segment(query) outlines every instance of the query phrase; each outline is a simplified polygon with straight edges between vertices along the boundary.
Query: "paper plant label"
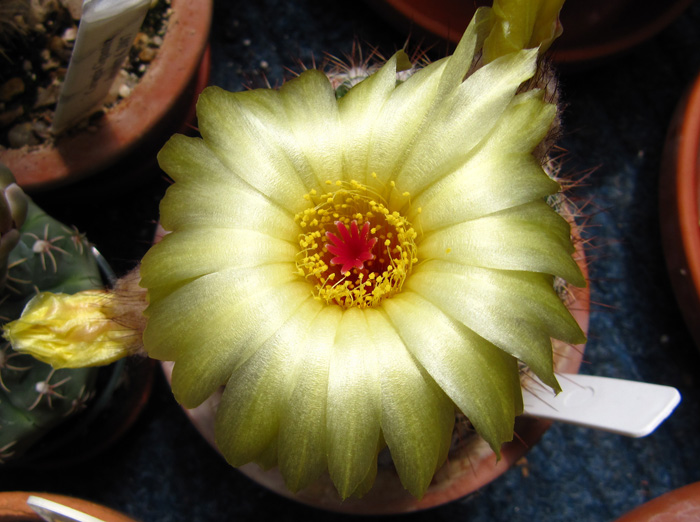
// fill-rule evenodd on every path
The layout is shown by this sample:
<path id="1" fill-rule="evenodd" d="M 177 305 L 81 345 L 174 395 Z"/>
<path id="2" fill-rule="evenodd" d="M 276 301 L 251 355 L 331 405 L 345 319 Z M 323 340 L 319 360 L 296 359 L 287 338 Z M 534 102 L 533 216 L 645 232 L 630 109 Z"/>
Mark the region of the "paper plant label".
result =
<path id="1" fill-rule="evenodd" d="M 135 37 L 142 24 L 152 0 L 86 0 L 83 6 L 83 11 L 72 56 L 57 105 L 52 126 L 53 133 L 59 133 L 86 117 L 101 104 L 106 97 L 113 82 L 129 52 Z"/>

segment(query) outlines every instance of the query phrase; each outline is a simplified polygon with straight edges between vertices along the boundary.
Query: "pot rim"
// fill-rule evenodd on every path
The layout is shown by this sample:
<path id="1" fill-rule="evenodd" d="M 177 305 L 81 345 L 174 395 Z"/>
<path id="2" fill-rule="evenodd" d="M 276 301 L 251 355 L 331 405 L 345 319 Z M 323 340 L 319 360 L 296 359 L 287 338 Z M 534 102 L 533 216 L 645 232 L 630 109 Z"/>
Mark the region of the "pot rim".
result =
<path id="1" fill-rule="evenodd" d="M 700 348 L 700 143 L 700 73 L 679 103 L 669 126 L 663 158 L 660 182 L 660 202 L 662 237 L 667 267 L 674 291 L 687 325 L 697 344 Z"/>
<path id="2" fill-rule="evenodd" d="M 107 522 L 134 522 L 134 520 L 108 507 L 74 497 L 51 493 L 38 493 L 23 491 L 14 491 L 10 492 L 0 492 L 0 522 L 42 522 L 42 518 L 27 505 L 27 499 L 31 496 L 36 496 L 62 504 Z"/>

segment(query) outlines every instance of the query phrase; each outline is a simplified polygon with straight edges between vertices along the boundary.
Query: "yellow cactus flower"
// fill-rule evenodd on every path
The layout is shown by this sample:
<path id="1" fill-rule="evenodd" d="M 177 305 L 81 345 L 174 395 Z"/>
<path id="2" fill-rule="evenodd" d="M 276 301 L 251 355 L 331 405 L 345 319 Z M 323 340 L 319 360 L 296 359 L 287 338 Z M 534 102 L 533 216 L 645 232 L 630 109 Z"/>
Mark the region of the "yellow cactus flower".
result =
<path id="1" fill-rule="evenodd" d="M 553 371 L 551 338 L 579 344 L 584 336 L 553 288 L 555 276 L 580 286 L 586 284 L 574 260 L 569 224 L 544 201 L 560 190 L 532 153 L 548 133 L 558 112 L 539 89 L 522 87 L 536 74 L 538 50 L 514 49 L 484 64 L 477 60 L 493 23 L 490 9 L 480 9 L 453 54 L 396 81 L 406 55 L 399 51 L 379 70 L 338 99 L 327 77 L 318 70 L 306 71 L 277 90 L 264 89 L 233 93 L 211 86 L 201 96 L 197 109 L 201 138 L 173 137 L 159 154 L 160 165 L 175 180 L 161 204 L 161 222 L 169 233 L 145 255 L 141 269 L 142 285 L 149 291 L 144 346 L 151 358 L 173 361 L 172 388 L 178 401 L 191 409 L 225 385 L 216 420 L 217 445 L 235 467 L 251 461 L 278 465 L 290 490 L 303 489 L 327 469 L 342 498 L 363 492 L 375 477 L 378 450 L 387 445 L 403 485 L 414 495 L 421 496 L 448 452 L 457 408 L 496 452 L 513 436 L 514 417 L 523 409 L 517 361 L 522 361 L 548 385 L 558 387 Z"/>
<path id="2" fill-rule="evenodd" d="M 40 295 L 30 302 L 21 318 L 6 327 L 5 335 L 15 347 L 61 368 L 103 364 L 138 350 L 141 339 L 149 356 L 173 362 L 172 387 L 176 400 L 191 409 L 224 387 L 216 418 L 217 446 L 235 467 L 251 462 L 278 466 L 290 490 L 301 490 L 327 470 L 342 499 L 366 492 L 375 478 L 378 452 L 387 446 L 405 489 L 420 498 L 449 451 L 456 411 L 463 413 L 496 453 L 513 435 L 514 418 L 523 411 L 518 364 L 527 365 L 546 385 L 559 389 L 553 370 L 552 338 L 577 345 L 585 337 L 554 289 L 555 277 L 581 287 L 586 283 L 574 259 L 569 223 L 546 203 L 561 187 L 543 171 L 543 142 L 556 123 L 557 109 L 537 85 L 538 54 L 558 33 L 557 13 L 562 0 L 502 1 L 478 10 L 453 55 L 419 69 L 406 72 L 408 58 L 401 50 L 366 79 L 337 93 L 325 73 L 310 69 L 280 88 L 230 93 L 212 86 L 201 95 L 197 108 L 201 138 L 174 136 L 161 151 L 158 161 L 174 181 L 161 204 L 161 223 L 169 233 L 145 255 L 140 270 L 142 290 L 135 291 L 138 274 L 123 279 L 113 293 L 86 292 L 72 296 Z"/>

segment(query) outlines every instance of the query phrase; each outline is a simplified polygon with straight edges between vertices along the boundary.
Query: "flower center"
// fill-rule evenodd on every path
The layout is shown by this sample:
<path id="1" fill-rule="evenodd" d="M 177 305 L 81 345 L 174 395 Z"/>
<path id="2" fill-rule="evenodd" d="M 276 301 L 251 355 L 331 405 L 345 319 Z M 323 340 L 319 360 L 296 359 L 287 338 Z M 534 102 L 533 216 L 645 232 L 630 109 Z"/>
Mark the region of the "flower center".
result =
<path id="1" fill-rule="evenodd" d="M 296 215 L 296 220 L 302 229 L 299 239 L 300 250 L 297 256 L 296 262 L 299 273 L 314 285 L 314 293 L 319 299 L 348 308 L 354 306 L 364 308 L 378 305 L 382 300 L 399 292 L 416 259 L 416 232 L 406 218 L 396 211 L 390 211 L 385 199 L 358 181 L 327 183 L 336 188 L 320 196 L 315 189 L 305 196 L 312 206 Z"/>

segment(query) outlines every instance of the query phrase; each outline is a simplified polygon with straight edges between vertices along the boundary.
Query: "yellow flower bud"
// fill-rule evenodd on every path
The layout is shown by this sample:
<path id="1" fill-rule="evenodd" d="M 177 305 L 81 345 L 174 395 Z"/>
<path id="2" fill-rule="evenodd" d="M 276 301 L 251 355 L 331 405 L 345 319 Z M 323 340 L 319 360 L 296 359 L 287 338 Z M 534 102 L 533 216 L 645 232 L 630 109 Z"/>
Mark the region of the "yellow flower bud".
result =
<path id="1" fill-rule="evenodd" d="M 539 48 L 540 53 L 545 52 L 556 38 L 562 33 L 562 27 L 559 21 L 559 13 L 565 0 L 535 0 L 524 2 L 517 0 L 499 0 L 494 3 L 492 13 L 494 25 L 483 46 L 484 61 L 488 63 L 503 55 L 524 49 Z"/>
<path id="2" fill-rule="evenodd" d="M 16 351 L 26 353 L 56 368 L 73 368 L 106 365 L 132 353 L 134 344 L 134 331 L 114 321 L 114 307 L 116 295 L 105 291 L 89 290 L 72 295 L 64 294 L 40 293 L 29 301 L 19 319 L 5 325 L 4 335 Z"/>

